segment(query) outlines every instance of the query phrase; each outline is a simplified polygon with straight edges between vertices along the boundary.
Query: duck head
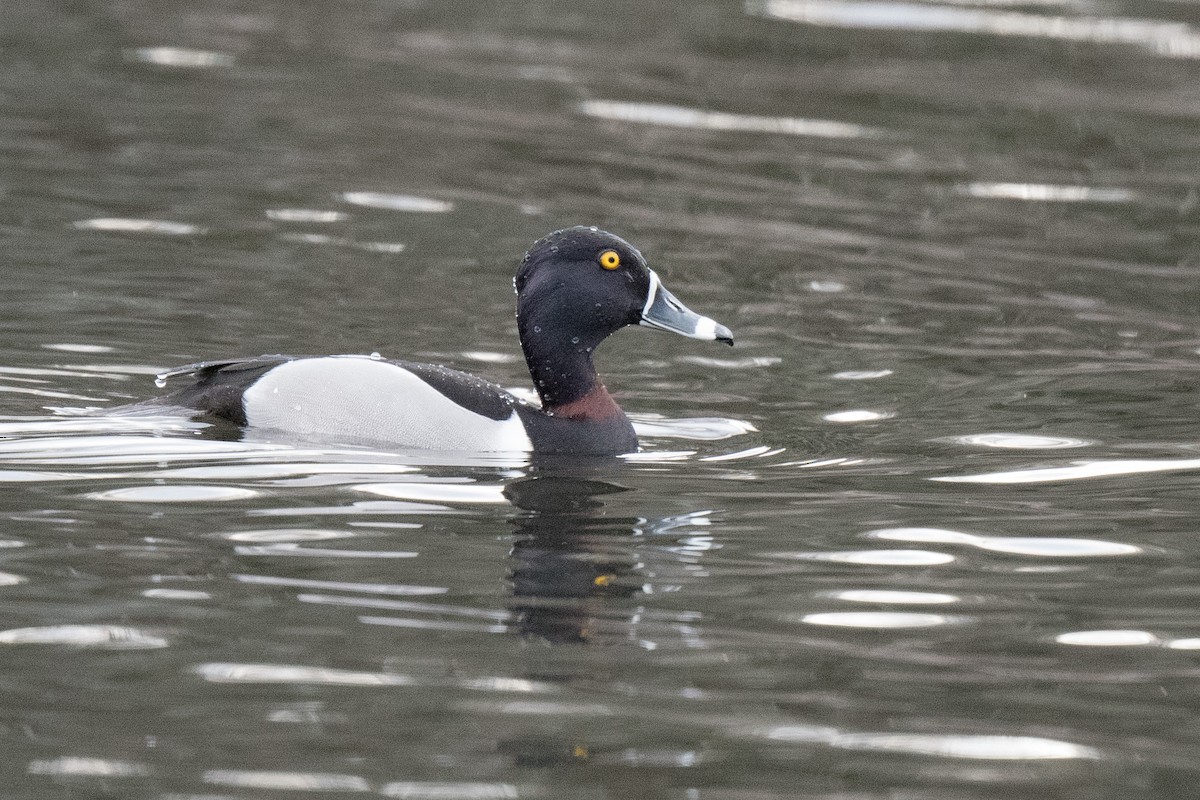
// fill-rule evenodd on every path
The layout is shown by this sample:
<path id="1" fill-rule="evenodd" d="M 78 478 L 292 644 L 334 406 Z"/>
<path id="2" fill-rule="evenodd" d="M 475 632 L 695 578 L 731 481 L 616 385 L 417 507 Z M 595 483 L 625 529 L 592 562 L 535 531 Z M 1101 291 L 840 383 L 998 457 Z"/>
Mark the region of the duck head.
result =
<path id="1" fill-rule="evenodd" d="M 517 293 L 517 320 L 522 347 L 537 389 L 546 409 L 571 403 L 599 386 L 592 363 L 592 352 L 606 337 L 625 326 L 636 325 L 674 332 L 690 338 L 734 344 L 730 329 L 689 309 L 668 290 L 637 249 L 618 236 L 592 227 L 579 226 L 556 231 L 535 242 L 525 255 L 513 283 Z"/>

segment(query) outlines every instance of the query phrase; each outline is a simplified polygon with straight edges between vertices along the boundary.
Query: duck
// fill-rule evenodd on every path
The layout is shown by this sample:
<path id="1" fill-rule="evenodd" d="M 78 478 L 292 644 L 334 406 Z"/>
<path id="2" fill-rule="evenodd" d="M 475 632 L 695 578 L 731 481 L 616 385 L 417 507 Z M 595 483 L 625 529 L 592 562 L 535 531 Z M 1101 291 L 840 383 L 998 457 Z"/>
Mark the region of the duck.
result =
<path id="1" fill-rule="evenodd" d="M 382 443 L 403 449 L 578 455 L 616 455 L 637 451 L 638 441 L 632 423 L 598 376 L 592 356 L 604 339 L 626 326 L 639 326 L 733 346 L 733 335 L 727 327 L 690 310 L 668 290 L 638 249 L 622 238 L 593 226 L 575 226 L 552 232 L 536 241 L 523 256 L 513 281 L 519 341 L 540 405 L 473 375 L 436 364 L 384 359 L 377 354 L 308 356 L 275 355 L 197 362 L 161 373 L 155 383 L 161 388 L 185 376 L 190 381 L 148 402 L 154 406 L 180 408 L 194 416 L 224 419 L 246 429 L 275 432 L 306 440 Z"/>

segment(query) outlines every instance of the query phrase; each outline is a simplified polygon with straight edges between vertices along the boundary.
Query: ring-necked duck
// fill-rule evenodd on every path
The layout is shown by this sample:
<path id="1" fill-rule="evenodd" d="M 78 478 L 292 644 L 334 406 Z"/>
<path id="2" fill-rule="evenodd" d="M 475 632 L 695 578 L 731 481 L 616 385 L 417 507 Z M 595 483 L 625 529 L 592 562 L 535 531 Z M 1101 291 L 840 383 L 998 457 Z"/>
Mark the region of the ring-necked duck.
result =
<path id="1" fill-rule="evenodd" d="M 194 383 L 152 401 L 155 405 L 183 407 L 227 419 L 244 426 L 285 431 L 298 436 L 385 442 L 407 448 L 480 452 L 505 451 L 570 454 L 617 454 L 637 450 L 637 440 L 631 423 L 599 379 L 593 365 L 593 350 L 608 336 L 626 325 L 643 325 L 697 339 L 734 343 L 730 329 L 689 310 L 662 285 L 639 251 L 618 236 L 594 228 L 580 226 L 557 231 L 537 241 L 524 256 L 514 280 L 520 343 L 542 405 L 537 407 L 484 380 L 443 366 L 352 355 L 301 357 L 279 355 L 192 364 L 159 375 L 159 385 L 179 375 L 194 375 Z"/>

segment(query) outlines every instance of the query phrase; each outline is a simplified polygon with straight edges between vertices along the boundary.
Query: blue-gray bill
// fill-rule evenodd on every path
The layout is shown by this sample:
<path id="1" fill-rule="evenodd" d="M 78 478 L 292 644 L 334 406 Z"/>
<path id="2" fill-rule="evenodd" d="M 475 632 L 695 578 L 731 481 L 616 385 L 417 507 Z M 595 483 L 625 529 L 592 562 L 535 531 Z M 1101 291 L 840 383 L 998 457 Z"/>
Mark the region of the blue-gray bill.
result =
<path id="1" fill-rule="evenodd" d="M 697 314 L 689 309 L 662 285 L 656 273 L 650 270 L 651 281 L 646 302 L 639 325 L 674 332 L 689 338 L 711 341 L 721 341 L 731 346 L 735 343 L 730 329 L 705 316 Z"/>

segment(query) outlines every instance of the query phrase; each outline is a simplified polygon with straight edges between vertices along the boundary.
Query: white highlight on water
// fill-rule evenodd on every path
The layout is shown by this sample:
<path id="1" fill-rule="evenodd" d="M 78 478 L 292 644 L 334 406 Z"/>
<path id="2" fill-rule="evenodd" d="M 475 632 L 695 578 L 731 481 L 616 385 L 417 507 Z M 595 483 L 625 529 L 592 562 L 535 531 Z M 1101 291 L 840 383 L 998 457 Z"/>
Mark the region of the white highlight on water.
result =
<path id="1" fill-rule="evenodd" d="M 831 412 L 824 415 L 821 418 L 829 422 L 844 423 L 871 422 L 886 419 L 894 415 L 888 412 L 865 410 L 845 410 L 847 411 Z"/>
<path id="2" fill-rule="evenodd" d="M 1050 16 L 1017 12 L 874 0 L 746 0 L 745 9 L 748 14 L 823 27 L 965 33 L 1034 38 L 1102 44 L 1127 44 L 1141 47 L 1162 56 L 1189 59 L 1200 58 L 1200 31 L 1184 23 L 1135 18 Z"/>
<path id="3" fill-rule="evenodd" d="M 1101 758 L 1098 750 L 1066 741 L 1037 737 L 987 734 L 946 734 L 890 732 L 844 732 L 832 727 L 804 725 L 786 725 L 763 729 L 752 729 L 749 733 L 774 741 L 827 745 L 838 749 L 908 753 L 947 758 L 1012 761 L 1030 761 Z"/>
<path id="4" fill-rule="evenodd" d="M 168 639 L 125 626 L 113 625 L 67 625 L 61 625 L 10 629 L 0 632 L 0 644 L 17 645 L 64 645 L 76 647 L 116 650 L 156 649 L 169 646 Z"/>
<path id="5" fill-rule="evenodd" d="M 454 783 L 414 782 L 403 781 L 386 784 L 379 792 L 385 797 L 407 800 L 514 800 L 520 796 L 517 787 L 511 784 L 497 783 L 460 782 Z"/>
<path id="6" fill-rule="evenodd" d="M 447 213 L 455 208 L 452 202 L 417 196 L 366 191 L 350 191 L 341 194 L 341 199 L 349 204 L 386 210 L 416 213 Z"/>
<path id="7" fill-rule="evenodd" d="M 888 134 L 881 129 L 834 120 L 758 116 L 692 108 L 675 105 L 605 100 L 590 100 L 580 103 L 579 109 L 585 116 L 618 121 L 714 131 L 736 131 L 838 139 L 853 138 L 880 138 Z"/>
<path id="8" fill-rule="evenodd" d="M 1099 647 L 1123 647 L 1157 645 L 1161 640 L 1155 635 L 1149 632 L 1137 630 L 1095 630 L 1064 633 L 1055 637 L 1056 642 L 1069 645 Z"/>
<path id="9" fill-rule="evenodd" d="M 1029 183 L 975 182 L 955 187 L 958 193 L 966 196 L 990 199 L 1006 199 L 1043 202 L 1123 203 L 1133 201 L 1137 196 L 1130 190 L 1122 188 L 1105 188 L 1076 185 L 1056 185 Z"/>
<path id="10" fill-rule="evenodd" d="M 231 66 L 235 61 L 234 56 L 228 53 L 171 46 L 137 48 L 125 52 L 128 60 L 161 66 L 191 69 L 201 69 Z"/>
<path id="11" fill-rule="evenodd" d="M 33 775 L 77 777 L 119 778 L 144 777 L 150 775 L 152 771 L 150 767 L 140 763 L 80 756 L 65 756 L 53 759 L 42 759 L 31 761 L 27 767 L 27 773 Z"/>
<path id="12" fill-rule="evenodd" d="M 854 551 L 810 552 L 775 552 L 762 554 L 767 557 L 780 559 L 818 561 L 849 564 L 891 566 L 934 566 L 952 563 L 956 560 L 953 555 L 921 550 L 860 550 Z"/>
<path id="13" fill-rule="evenodd" d="M 961 598 L 952 594 L 897 590 L 865 590 L 845 590 L 829 592 L 828 596 L 835 599 L 851 602 L 883 604 L 907 604 L 924 605 L 949 604 L 960 602 Z"/>
<path id="14" fill-rule="evenodd" d="M 1071 466 L 1032 469 L 959 476 L 946 476 L 930 478 L 929 480 L 951 483 L 1018 484 L 1065 481 L 1172 471 L 1191 471 L 1200 469 L 1200 459 L 1139 459 L 1135 460 L 1091 461 L 1074 462 Z"/>
<path id="15" fill-rule="evenodd" d="M 198 235 L 206 231 L 200 226 L 175 221 L 119 218 L 96 218 L 74 222 L 73 226 L 78 229 L 95 231 L 174 236 Z"/>
<path id="16" fill-rule="evenodd" d="M 934 627 L 949 624 L 955 620 L 951 617 L 937 614 L 904 612 L 828 612 L 803 615 L 800 621 L 813 625 L 870 629 L 905 629 Z"/>
<path id="17" fill-rule="evenodd" d="M 349 487 L 353 490 L 390 498 L 431 502 L 444 502 L 478 504 L 504 504 L 509 502 L 503 493 L 503 486 L 475 484 L 451 484 L 432 482 L 423 483 L 373 483 L 361 484 Z"/>
<path id="18" fill-rule="evenodd" d="M 949 441 L 965 445 L 1004 449 L 1032 450 L 1077 448 L 1092 445 L 1091 441 L 1065 437 L 1055 437 L 1039 435 L 998 432 L 966 435 L 952 438 Z"/>
<path id="19" fill-rule="evenodd" d="M 283 208 L 279 209 L 267 209 L 264 214 L 271 220 L 283 222 L 296 222 L 324 224 L 342 222 L 349 219 L 349 215 L 343 212 L 328 210 L 293 208 Z"/>
<path id="20" fill-rule="evenodd" d="M 872 380 L 887 377 L 895 373 L 890 369 L 881 369 L 879 370 L 853 370 L 837 372 L 831 376 L 833 379 L 842 380 Z"/>
<path id="21" fill-rule="evenodd" d="M 902 528 L 878 529 L 867 532 L 868 537 L 894 541 L 955 544 L 972 546 L 982 550 L 1019 555 L 1060 558 L 1095 557 L 1133 555 L 1143 552 L 1142 548 L 1130 544 L 1090 539 L 1058 537 L 1010 537 L 981 535 L 946 529 L 944 528 Z"/>
<path id="22" fill-rule="evenodd" d="M 103 345 L 75 343 L 52 343 L 41 345 L 45 349 L 81 353 L 107 353 L 116 351 L 114 347 Z"/>
<path id="23" fill-rule="evenodd" d="M 274 790 L 342 792 L 369 792 L 372 786 L 366 779 L 358 776 L 326 773 L 311 773 L 288 771 L 232 770 L 214 769 L 203 772 L 203 781 L 208 784 L 256 789 Z"/>

